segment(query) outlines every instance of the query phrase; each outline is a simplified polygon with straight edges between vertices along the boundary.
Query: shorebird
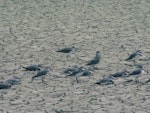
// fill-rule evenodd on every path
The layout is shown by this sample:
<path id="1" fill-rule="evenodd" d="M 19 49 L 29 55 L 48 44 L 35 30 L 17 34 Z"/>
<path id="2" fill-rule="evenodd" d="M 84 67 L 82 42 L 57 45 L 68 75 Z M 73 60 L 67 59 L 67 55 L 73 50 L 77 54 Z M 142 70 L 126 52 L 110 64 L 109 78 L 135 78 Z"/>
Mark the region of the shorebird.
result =
<path id="1" fill-rule="evenodd" d="M 101 57 L 100 52 L 101 51 L 96 51 L 96 54 L 94 58 L 85 65 L 94 65 L 99 63 Z"/>
<path id="2" fill-rule="evenodd" d="M 127 59 L 124 59 L 128 61 L 133 61 L 135 66 L 135 60 L 138 59 L 139 56 L 143 56 L 141 54 L 141 52 L 142 51 L 138 50 L 134 52 L 130 55 L 129 56 Z"/>
<path id="3" fill-rule="evenodd" d="M 143 69 L 142 65 L 138 65 L 136 70 L 132 71 L 134 72 L 129 73 L 129 75 L 136 77 L 136 82 L 138 82 L 138 78 L 141 74 L 145 73 Z"/>
<path id="4" fill-rule="evenodd" d="M 142 65 L 138 65 L 136 70 L 135 70 L 128 75 L 139 75 L 144 73 L 144 71 Z"/>
<path id="5" fill-rule="evenodd" d="M 11 84 L 3 82 L 0 82 L 0 89 L 7 89 L 11 87 Z"/>
<path id="6" fill-rule="evenodd" d="M 6 83 L 7 83 L 11 85 L 18 84 L 20 82 L 20 78 L 16 76 L 13 76 L 13 77 L 3 82 Z"/>
<path id="7" fill-rule="evenodd" d="M 114 81 L 109 77 L 107 78 L 103 78 L 105 79 L 100 80 L 94 84 L 102 85 L 105 85 L 114 84 Z"/>
<path id="8" fill-rule="evenodd" d="M 68 48 L 63 48 L 56 51 L 57 52 L 67 53 L 74 52 L 75 51 L 75 47 L 66 47 Z"/>
<path id="9" fill-rule="evenodd" d="M 71 75 L 70 76 L 77 73 L 74 72 L 78 72 L 76 71 L 80 69 L 79 68 L 77 65 L 74 66 L 65 70 L 64 73 L 70 74 L 67 76 Z"/>
<path id="10" fill-rule="evenodd" d="M 83 67 L 81 67 L 81 72 L 80 76 L 92 76 L 92 72 L 90 70 Z"/>
<path id="11" fill-rule="evenodd" d="M 118 78 L 119 77 L 124 77 L 122 76 L 127 75 L 128 72 L 125 70 L 124 71 L 118 72 L 115 73 L 110 75 L 110 77 Z"/>
<path id="12" fill-rule="evenodd" d="M 76 69 L 75 67 L 73 71 L 72 69 L 72 72 L 68 75 L 66 76 L 73 76 L 80 72 L 81 72 L 81 68 L 80 67 L 76 67 Z"/>
<path id="13" fill-rule="evenodd" d="M 70 76 L 75 76 L 76 78 L 76 82 L 79 83 L 78 77 L 76 76 L 80 76 L 77 74 L 82 72 L 82 68 L 84 67 L 80 66 L 82 67 L 79 67 L 75 65 L 76 66 L 74 66 L 71 68 L 66 69 L 64 72 L 64 73 L 68 73 L 69 74 L 65 77 Z"/>
<path id="14" fill-rule="evenodd" d="M 92 72 L 88 70 L 84 70 L 81 75 L 82 76 L 92 76 Z"/>
<path id="15" fill-rule="evenodd" d="M 40 70 L 37 74 L 32 77 L 31 82 L 32 83 L 34 79 L 35 78 L 46 75 L 49 71 L 49 67 L 45 67 L 44 69 Z M 43 79 L 44 78 L 41 78 L 43 83 L 45 83 Z"/>
<path id="16" fill-rule="evenodd" d="M 40 64 L 36 64 L 38 65 L 33 65 L 25 67 L 22 67 L 27 71 L 39 71 L 41 69 L 39 68 L 43 66 Z"/>
<path id="17" fill-rule="evenodd" d="M 87 69 L 82 66 L 79 67 L 75 65 L 75 66 L 72 67 L 65 70 L 64 73 L 65 73 L 69 74 L 65 76 L 67 77 L 68 76 L 72 76 L 76 77 L 76 80 L 78 84 L 79 82 L 78 77 L 81 76 L 91 76 L 92 75 L 91 71 Z"/>

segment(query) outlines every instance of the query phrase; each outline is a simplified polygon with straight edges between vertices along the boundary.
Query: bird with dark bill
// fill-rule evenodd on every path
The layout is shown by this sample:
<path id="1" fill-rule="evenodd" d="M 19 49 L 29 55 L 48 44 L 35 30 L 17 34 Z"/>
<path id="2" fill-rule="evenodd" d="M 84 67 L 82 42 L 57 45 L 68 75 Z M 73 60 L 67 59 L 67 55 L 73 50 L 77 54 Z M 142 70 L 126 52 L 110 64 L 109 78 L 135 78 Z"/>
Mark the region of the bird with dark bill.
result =
<path id="1" fill-rule="evenodd" d="M 70 71 L 69 71 L 67 76 L 74 76 L 82 71 L 82 67 L 73 66 L 73 68 L 70 68 Z M 73 70 L 71 70 L 71 69 L 72 69 Z"/>
<path id="2" fill-rule="evenodd" d="M 42 66 L 41 64 L 36 64 L 38 65 L 33 65 L 25 67 L 22 67 L 27 71 L 39 71 Z"/>
<path id="3" fill-rule="evenodd" d="M 7 89 L 11 87 L 11 84 L 3 82 L 0 82 L 0 89 Z"/>
<path id="4" fill-rule="evenodd" d="M 100 62 L 101 54 L 100 56 L 100 51 L 96 51 L 96 54 L 94 58 L 85 65 L 94 65 L 99 63 Z"/>
<path id="5" fill-rule="evenodd" d="M 65 76 L 67 77 L 70 76 L 75 76 L 76 78 L 76 82 L 79 83 L 79 81 L 77 75 L 77 74 L 81 72 L 81 67 L 79 67 L 75 65 L 75 66 L 72 67 L 65 70 L 64 73 L 65 73 L 69 74 Z"/>
<path id="6" fill-rule="evenodd" d="M 84 70 L 81 75 L 82 76 L 92 76 L 92 72 L 88 70 Z"/>
<path id="7" fill-rule="evenodd" d="M 143 56 L 142 55 L 140 50 L 138 50 L 134 52 L 130 55 L 129 56 L 127 59 L 124 59 L 128 61 L 133 61 L 135 65 L 135 60 L 139 58 L 139 56 Z"/>
<path id="8" fill-rule="evenodd" d="M 110 75 L 110 77 L 116 77 L 114 78 L 122 77 L 126 75 L 127 75 L 128 72 L 125 70 L 124 71 L 118 72 L 115 73 Z"/>
<path id="9" fill-rule="evenodd" d="M 92 76 L 92 74 L 91 70 L 87 69 L 83 67 L 81 67 L 81 72 L 80 76 Z"/>
<path id="10" fill-rule="evenodd" d="M 135 70 L 128 75 L 140 76 L 139 75 L 144 73 L 143 66 L 142 65 L 138 65 L 136 70 Z"/>
<path id="11" fill-rule="evenodd" d="M 38 72 L 35 76 L 32 77 L 31 82 L 32 83 L 35 78 L 46 75 L 49 71 L 49 67 L 46 67 L 44 68 Z M 42 78 L 42 82 L 45 82 L 43 80 Z"/>
<path id="12" fill-rule="evenodd" d="M 20 82 L 20 78 L 16 76 L 13 76 L 13 77 L 3 82 L 6 83 L 7 83 L 11 85 L 18 84 Z"/>
<path id="13" fill-rule="evenodd" d="M 105 78 L 101 80 L 100 80 L 94 84 L 103 85 L 107 85 L 114 84 L 114 82 L 111 78 L 107 77 L 109 78 Z"/>
<path id="14" fill-rule="evenodd" d="M 65 70 L 64 73 L 68 74 L 66 76 L 66 77 L 71 76 L 77 77 L 76 78 L 76 82 L 79 83 L 78 77 L 81 76 L 91 76 L 92 75 L 91 71 L 87 69 L 82 66 L 79 66 L 79 67 L 75 65 L 75 66 L 72 67 Z"/>
<path id="15" fill-rule="evenodd" d="M 134 77 L 135 77 L 135 82 L 139 82 L 138 79 L 141 75 L 142 74 L 144 74 L 145 73 L 143 69 L 142 65 L 138 65 L 136 70 L 135 70 L 128 75 L 130 75 Z"/>
<path id="16" fill-rule="evenodd" d="M 57 52 L 67 53 L 74 52 L 75 51 L 75 47 L 66 47 L 68 48 L 63 48 L 56 51 Z"/>
<path id="17" fill-rule="evenodd" d="M 76 64 L 75 66 L 68 68 L 64 71 L 64 73 L 69 74 L 73 73 L 75 69 L 76 70 L 78 67 Z"/>

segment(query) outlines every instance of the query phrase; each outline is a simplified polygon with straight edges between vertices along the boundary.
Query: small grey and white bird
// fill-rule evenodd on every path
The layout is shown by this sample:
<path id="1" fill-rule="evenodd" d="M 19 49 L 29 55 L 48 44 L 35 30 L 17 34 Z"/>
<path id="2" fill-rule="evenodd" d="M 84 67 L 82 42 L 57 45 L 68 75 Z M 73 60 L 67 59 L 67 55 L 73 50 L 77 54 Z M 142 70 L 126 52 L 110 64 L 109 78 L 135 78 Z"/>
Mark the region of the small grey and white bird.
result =
<path id="1" fill-rule="evenodd" d="M 20 78 L 16 76 L 13 76 L 13 77 L 3 82 L 6 83 L 7 83 L 11 85 L 18 84 L 20 82 Z"/>
<path id="2" fill-rule="evenodd" d="M 105 79 L 100 80 L 94 84 L 103 85 L 107 85 L 114 84 L 114 81 L 109 77 L 107 78 L 103 78 Z"/>
<path id="3" fill-rule="evenodd" d="M 135 70 L 128 75 L 138 76 L 139 76 L 139 75 L 144 73 L 143 66 L 142 65 L 138 65 L 136 70 Z"/>
<path id="4" fill-rule="evenodd" d="M 68 48 L 63 48 L 56 51 L 57 52 L 67 53 L 74 52 L 75 51 L 75 47 L 66 47 Z"/>
<path id="5" fill-rule="evenodd" d="M 75 66 L 68 68 L 63 72 L 67 74 L 72 74 L 73 72 L 79 68 L 76 64 Z"/>
<path id="6" fill-rule="evenodd" d="M 0 89 L 7 89 L 11 87 L 11 84 L 4 82 L 0 82 Z"/>
<path id="7" fill-rule="evenodd" d="M 22 67 L 27 71 L 39 71 L 42 66 L 41 64 L 36 64 L 34 65 L 28 66 L 26 67 Z"/>
<path id="8" fill-rule="evenodd" d="M 126 75 L 127 75 L 128 72 L 126 70 L 122 70 L 124 71 L 113 73 L 115 74 L 111 74 L 110 77 L 119 78 L 117 77 L 122 77 Z"/>
<path id="9" fill-rule="evenodd" d="M 85 65 L 94 65 L 99 63 L 100 62 L 101 54 L 100 56 L 100 51 L 96 51 L 96 54 L 94 58 Z"/>
<path id="10" fill-rule="evenodd" d="M 78 75 L 77 74 L 81 72 L 81 67 L 79 67 L 76 65 L 72 67 L 65 70 L 64 73 L 65 73 L 69 74 L 65 76 L 67 77 L 70 76 L 75 76 L 76 78 L 76 82 L 79 83 L 78 76 L 77 78 Z"/>
<path id="11" fill-rule="evenodd" d="M 92 75 L 91 71 L 87 69 L 82 66 L 79 66 L 79 67 L 75 65 L 75 66 L 72 67 L 65 70 L 64 73 L 66 73 L 69 75 L 66 75 L 66 77 L 71 76 L 77 77 L 76 78 L 77 83 L 79 83 L 78 77 L 81 76 L 91 76 Z"/>
<path id="12" fill-rule="evenodd" d="M 145 73 L 143 69 L 142 65 L 138 65 L 136 70 L 132 71 L 134 72 L 129 73 L 130 76 L 135 77 L 135 82 L 138 82 L 138 78 L 142 75 L 140 74 L 144 74 Z"/>
<path id="13" fill-rule="evenodd" d="M 130 55 L 129 56 L 127 59 L 124 60 L 129 61 L 133 61 L 135 66 L 135 60 L 139 58 L 139 56 L 143 56 L 142 55 L 140 50 L 138 50 L 134 52 Z"/>
<path id="14" fill-rule="evenodd" d="M 92 76 L 92 74 L 91 70 L 87 69 L 83 67 L 79 68 L 81 69 L 81 73 L 80 76 Z"/>
<path id="15" fill-rule="evenodd" d="M 46 75 L 49 71 L 49 67 L 46 67 L 44 68 L 37 73 L 37 74 L 32 77 L 31 82 L 32 83 L 34 79 L 35 78 Z M 45 82 L 43 80 L 42 78 L 42 82 Z"/>

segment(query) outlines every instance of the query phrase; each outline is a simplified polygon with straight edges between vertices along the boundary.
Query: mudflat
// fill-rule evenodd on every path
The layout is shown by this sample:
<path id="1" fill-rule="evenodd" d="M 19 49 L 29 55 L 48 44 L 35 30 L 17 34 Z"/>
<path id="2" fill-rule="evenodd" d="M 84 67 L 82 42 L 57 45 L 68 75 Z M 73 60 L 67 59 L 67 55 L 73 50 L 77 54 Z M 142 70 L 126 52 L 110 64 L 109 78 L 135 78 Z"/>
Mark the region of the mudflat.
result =
<path id="1" fill-rule="evenodd" d="M 146 113 L 150 112 L 150 83 L 146 82 L 150 77 L 149 71 L 150 71 L 150 0 L 40 0 L 1 0 L 0 5 L 0 80 L 4 81 L 8 79 L 12 76 L 16 76 L 20 78 L 20 84 L 13 85 L 11 88 L 5 89 L 0 89 L 0 112 L 5 113 L 83 113 Z M 99 80 L 112 74 L 125 69 L 132 72 L 137 66 L 134 66 L 132 61 L 125 61 L 129 54 L 137 50 L 140 50 L 142 54 L 136 61 L 137 64 L 141 64 L 146 72 L 138 78 L 139 82 L 135 82 L 135 77 L 121 77 L 114 80 L 115 84 L 105 85 L 100 85 L 94 84 Z M 77 65 L 88 68 L 91 66 L 86 66 L 87 62 L 95 56 L 96 51 L 101 51 L 101 61 L 95 66 L 99 69 L 92 71 L 93 76 L 85 77 L 78 77 L 80 83 L 77 83 L 75 77 L 67 77 L 63 72 L 66 68 Z M 30 84 L 31 78 L 38 72 L 34 71 L 26 71 L 21 67 L 30 66 L 28 65 L 41 64 L 50 68 L 50 72 L 46 74 L 44 81 L 48 84 L 43 84 L 40 78 L 35 78 L 33 82 Z M 75 52 L 69 54 L 55 52 L 58 50 L 67 47 L 73 47 L 77 48 Z"/>

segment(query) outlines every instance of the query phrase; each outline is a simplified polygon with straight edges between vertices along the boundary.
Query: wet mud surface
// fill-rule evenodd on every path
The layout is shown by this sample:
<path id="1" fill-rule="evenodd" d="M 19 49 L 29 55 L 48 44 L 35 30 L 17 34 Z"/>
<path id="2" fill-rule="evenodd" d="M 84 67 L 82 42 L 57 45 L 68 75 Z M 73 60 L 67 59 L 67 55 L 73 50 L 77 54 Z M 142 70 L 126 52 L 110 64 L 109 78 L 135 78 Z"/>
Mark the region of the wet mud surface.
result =
<path id="1" fill-rule="evenodd" d="M 88 0 L 84 1 L 78 0 L 46 0 L 42 1 L 38 0 L 27 1 L 11 0 L 1 0 L 0 3 L 0 52 L 0 80 L 5 81 L 13 76 L 16 76 L 20 78 L 20 83 L 13 85 L 7 89 L 0 89 L 0 112 L 3 113 L 56 113 L 125 113 L 146 113 L 150 112 L 150 82 L 145 83 L 150 77 L 149 71 L 150 71 L 150 0 L 129 0 L 125 1 L 121 0 Z M 106 85 L 100 85 L 94 84 L 99 80 L 112 74 L 124 70 L 132 71 L 137 67 L 134 66 L 132 61 L 125 61 L 129 54 L 139 49 L 143 54 L 136 61 L 137 64 L 141 64 L 146 72 L 138 78 L 139 82 L 135 82 L 135 77 L 120 77 L 114 80 L 114 84 Z M 87 68 L 91 68 L 91 66 L 86 66 L 87 62 L 93 58 L 97 50 L 101 52 L 101 61 L 96 65 L 96 69 L 92 72 L 93 76 L 78 76 L 79 83 L 76 82 L 76 78 L 72 76 L 68 77 L 63 72 L 66 68 L 74 66 L 83 66 Z M 38 71 L 25 71 L 22 67 L 28 66 L 34 64 L 41 64 L 50 67 L 50 71 L 46 75 L 44 80 L 47 84 L 43 84 L 40 77 L 35 78 L 33 82 L 30 84 L 31 79 Z M 74 47 L 78 49 L 74 52 L 69 54 L 55 52 L 58 50 L 67 47 Z"/>

